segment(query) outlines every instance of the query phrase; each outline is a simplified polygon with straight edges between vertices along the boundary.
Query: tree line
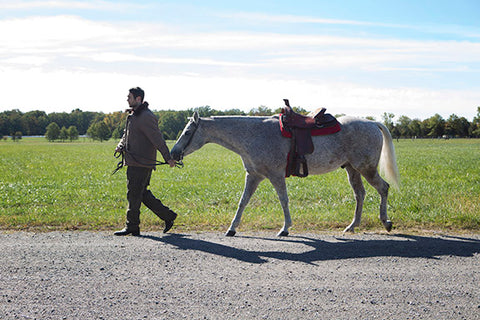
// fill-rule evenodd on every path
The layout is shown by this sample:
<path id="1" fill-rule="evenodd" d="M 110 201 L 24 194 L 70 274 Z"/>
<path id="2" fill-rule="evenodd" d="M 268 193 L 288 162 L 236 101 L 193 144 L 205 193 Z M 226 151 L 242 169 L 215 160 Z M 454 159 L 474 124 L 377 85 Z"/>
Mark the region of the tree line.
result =
<path id="1" fill-rule="evenodd" d="M 10 136 L 15 140 L 21 139 L 22 136 L 44 136 L 50 141 L 75 141 L 80 136 L 86 136 L 94 140 L 103 141 L 112 138 L 118 139 L 122 135 L 126 120 L 126 114 L 122 112 L 115 112 L 106 114 L 102 112 L 86 112 L 79 109 L 75 109 L 69 113 L 63 112 L 56 112 L 48 114 L 42 111 L 32 111 L 24 113 L 15 108 L 14 110 L 0 112 L 0 138 Z M 401 116 L 394 122 L 395 115 L 391 113 L 384 113 L 381 120 L 389 129 L 394 138 L 436 138 L 441 137 L 480 138 L 480 107 L 477 107 L 477 114 L 471 122 L 464 117 L 459 117 L 453 113 L 448 119 L 444 119 L 438 114 L 423 120 L 410 118 L 406 116 Z M 236 109 L 220 111 L 207 106 L 180 111 L 169 110 L 153 111 L 159 118 L 159 127 L 167 140 L 175 140 L 180 134 L 192 113 L 197 110 L 202 117 L 226 115 L 268 116 L 280 113 L 281 108 L 273 110 L 264 106 L 254 108 L 247 112 Z M 296 112 L 307 114 L 306 110 L 300 107 L 293 107 Z M 371 120 L 377 120 L 372 117 L 366 117 Z"/>

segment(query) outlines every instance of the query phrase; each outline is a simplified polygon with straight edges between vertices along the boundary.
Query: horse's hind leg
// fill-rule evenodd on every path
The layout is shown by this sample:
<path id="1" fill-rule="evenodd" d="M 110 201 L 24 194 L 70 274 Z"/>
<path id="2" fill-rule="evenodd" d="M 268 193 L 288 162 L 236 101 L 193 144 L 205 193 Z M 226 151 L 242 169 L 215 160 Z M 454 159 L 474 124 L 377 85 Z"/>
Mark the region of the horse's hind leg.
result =
<path id="1" fill-rule="evenodd" d="M 384 226 L 387 231 L 391 231 L 392 227 L 392 222 L 388 219 L 387 212 L 387 204 L 389 185 L 384 179 L 383 180 L 376 169 L 376 168 L 368 171 L 364 176 L 369 183 L 375 188 L 381 197 L 380 212 L 379 217 Z"/>
<path id="2" fill-rule="evenodd" d="M 353 189 L 355 196 L 356 202 L 356 206 L 355 213 L 352 223 L 342 232 L 354 232 L 354 228 L 360 224 L 361 220 L 362 213 L 364 200 L 366 192 L 362 181 L 361 174 L 350 165 L 346 165 L 345 168 L 348 174 L 349 182 Z"/>
<path id="3" fill-rule="evenodd" d="M 234 236 L 236 233 L 236 228 L 239 226 L 243 212 L 249 201 L 251 197 L 256 190 L 259 184 L 264 178 L 247 173 L 246 174 L 244 191 L 240 200 L 238 206 L 235 217 L 232 221 L 228 231 L 227 230 L 226 236 Z"/>

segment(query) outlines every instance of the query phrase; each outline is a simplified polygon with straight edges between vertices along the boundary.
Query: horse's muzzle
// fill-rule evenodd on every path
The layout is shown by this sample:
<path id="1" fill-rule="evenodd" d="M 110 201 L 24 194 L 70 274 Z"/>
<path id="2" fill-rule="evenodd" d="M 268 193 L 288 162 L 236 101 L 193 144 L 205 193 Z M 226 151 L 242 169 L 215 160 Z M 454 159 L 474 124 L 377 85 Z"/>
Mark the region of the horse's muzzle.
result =
<path id="1" fill-rule="evenodd" d="M 171 152 L 171 156 L 175 161 L 179 161 L 183 160 L 183 152 L 179 152 L 178 150 L 172 149 Z"/>

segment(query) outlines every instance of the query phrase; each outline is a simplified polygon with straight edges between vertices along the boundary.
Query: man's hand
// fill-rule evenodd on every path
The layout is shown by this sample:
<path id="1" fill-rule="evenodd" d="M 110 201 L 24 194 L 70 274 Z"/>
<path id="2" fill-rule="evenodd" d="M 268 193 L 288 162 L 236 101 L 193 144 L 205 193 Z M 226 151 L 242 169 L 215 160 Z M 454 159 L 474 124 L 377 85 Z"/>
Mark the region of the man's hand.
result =
<path id="1" fill-rule="evenodd" d="M 168 163 L 170 167 L 175 167 L 176 163 L 176 161 L 172 159 L 168 160 Z"/>

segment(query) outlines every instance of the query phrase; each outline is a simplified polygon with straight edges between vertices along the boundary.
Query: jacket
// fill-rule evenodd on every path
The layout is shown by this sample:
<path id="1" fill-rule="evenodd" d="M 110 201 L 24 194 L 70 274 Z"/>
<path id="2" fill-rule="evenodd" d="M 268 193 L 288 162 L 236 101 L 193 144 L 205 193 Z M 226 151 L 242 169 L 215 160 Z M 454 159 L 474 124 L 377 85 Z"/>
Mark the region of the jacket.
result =
<path id="1" fill-rule="evenodd" d="M 124 133 L 117 147 L 125 152 L 124 165 L 131 166 L 152 168 L 155 169 L 156 161 L 156 153 L 158 149 L 167 163 L 171 158 L 170 153 L 162 134 L 158 126 L 158 119 L 148 107 L 148 103 L 145 102 L 127 116 Z"/>

